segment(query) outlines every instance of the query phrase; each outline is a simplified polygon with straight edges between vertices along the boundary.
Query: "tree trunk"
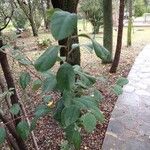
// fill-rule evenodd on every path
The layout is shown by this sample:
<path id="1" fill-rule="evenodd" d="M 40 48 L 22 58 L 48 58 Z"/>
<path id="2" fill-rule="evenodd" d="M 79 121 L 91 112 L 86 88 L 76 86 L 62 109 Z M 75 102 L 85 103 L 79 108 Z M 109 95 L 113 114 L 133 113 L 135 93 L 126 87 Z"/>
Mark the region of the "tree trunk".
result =
<path id="1" fill-rule="evenodd" d="M 34 21 L 33 12 L 31 1 L 32 0 L 28 0 L 29 12 L 29 18 L 30 24 L 32 28 L 33 36 L 38 36 L 38 30 Z"/>
<path id="2" fill-rule="evenodd" d="M 127 40 L 127 46 L 131 46 L 132 42 L 132 2 L 133 4 L 132 0 L 128 0 L 128 8 L 129 14 L 128 23 L 128 27 Z"/>
<path id="3" fill-rule="evenodd" d="M 46 0 L 46 8 L 48 11 L 51 7 L 50 0 Z M 46 18 L 46 29 L 49 29 L 49 23 L 47 17 Z"/>
<path id="4" fill-rule="evenodd" d="M 38 36 L 38 31 L 36 27 L 36 25 L 33 19 L 33 17 L 30 17 L 29 19 L 32 30 L 33 34 L 33 36 Z"/>
<path id="5" fill-rule="evenodd" d="M 47 26 L 48 28 L 47 23 L 46 10 L 44 6 L 44 0 L 41 0 L 41 5 L 43 16 L 44 21 L 45 29 L 48 29 Z"/>
<path id="6" fill-rule="evenodd" d="M 71 64 L 72 65 L 80 65 L 80 49 L 78 48 L 75 49 L 72 53 L 68 55 L 69 51 L 71 50 L 71 46 L 69 46 L 75 43 L 78 43 L 79 42 L 78 37 L 74 37 L 76 38 L 73 38 L 69 41 L 70 45 L 68 46 L 67 44 L 68 38 L 67 38 L 63 40 L 59 41 L 59 45 L 65 45 L 66 47 L 66 44 L 69 48 L 68 50 L 65 48 L 61 48 L 60 53 L 61 56 L 66 57 L 67 62 Z M 54 8 L 59 8 L 65 11 L 67 11 L 71 13 L 77 13 L 77 9 L 78 1 L 80 0 L 51 0 L 52 4 Z M 76 36 L 77 34 L 77 27 L 73 35 Z"/>
<path id="7" fill-rule="evenodd" d="M 112 61 L 112 57 L 113 41 L 113 26 L 112 11 L 112 0 L 103 0 L 103 11 L 104 27 L 104 34 L 103 41 L 103 45 L 106 49 L 110 51 L 110 54 L 106 61 L 102 61 L 102 63 L 107 64 L 107 63 L 111 63 Z"/>
<path id="8" fill-rule="evenodd" d="M 17 95 L 15 86 L 13 78 L 10 70 L 10 66 L 9 66 L 6 54 L 0 51 L 0 65 L 1 63 L 2 70 L 4 74 L 5 79 L 7 84 L 8 89 L 13 88 L 12 93 L 13 91 L 13 93 L 10 98 L 11 99 L 11 103 L 12 105 L 15 104 L 19 104 L 19 99 Z M 22 150 L 27 150 L 25 144 L 23 140 L 17 136 L 16 143 L 17 141 L 18 145 L 21 149 Z M 16 127 L 17 125 L 21 120 L 20 118 L 18 119 L 16 118 L 20 117 L 20 112 L 19 114 L 14 116 L 15 120 L 14 122 L 15 124 Z M 1 37 L 0 40 L 0 48 L 3 47 L 3 42 Z M 2 114 L 0 119 L 3 119 Z M 0 31 L 0 36 L 2 36 L 1 32 Z M 5 122 L 5 118 L 3 121 L 5 124 L 4 120 Z M 10 127 L 12 126 L 13 128 L 12 124 Z M 16 134 L 17 134 L 17 133 L 13 133 Z M 15 132 L 15 130 L 13 131 Z"/>
<path id="9" fill-rule="evenodd" d="M 18 145 L 20 149 L 21 150 L 28 150 L 24 142 L 18 135 L 13 125 L 14 124 L 9 123 L 8 125 L 8 122 L 11 121 L 0 113 L 0 120 L 2 120 L 2 121 L 6 126 L 9 131 L 15 139 L 17 144 L 18 144 Z"/>
<path id="10" fill-rule="evenodd" d="M 97 24 L 93 26 L 94 30 L 93 28 L 93 34 L 98 34 L 99 32 L 100 25 L 98 24 Z"/>
<path id="11" fill-rule="evenodd" d="M 25 4 L 24 1 L 18 0 L 17 1 L 20 7 L 21 8 L 28 19 L 30 23 L 32 29 L 33 35 L 34 36 L 38 36 L 38 30 L 34 21 L 33 14 L 32 6 L 31 1 L 32 0 L 28 0 L 28 4 Z M 28 9 L 25 8 L 28 7 Z"/>
<path id="12" fill-rule="evenodd" d="M 118 29 L 117 44 L 116 48 L 115 57 L 112 65 L 110 71 L 110 73 L 116 73 L 120 58 L 121 51 L 122 45 L 122 41 L 123 27 L 124 12 L 125 1 L 124 0 L 120 0 L 119 16 L 119 22 Z"/>

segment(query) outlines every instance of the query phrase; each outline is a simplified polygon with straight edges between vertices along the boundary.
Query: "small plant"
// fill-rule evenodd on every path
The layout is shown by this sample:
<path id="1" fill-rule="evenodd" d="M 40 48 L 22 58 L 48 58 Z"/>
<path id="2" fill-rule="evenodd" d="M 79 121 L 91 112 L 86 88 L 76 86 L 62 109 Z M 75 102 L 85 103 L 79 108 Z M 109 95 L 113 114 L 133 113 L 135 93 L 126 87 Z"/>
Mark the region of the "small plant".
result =
<path id="1" fill-rule="evenodd" d="M 52 43 L 50 39 L 39 39 L 37 42 L 39 48 L 45 48 L 51 45 L 51 43 Z"/>

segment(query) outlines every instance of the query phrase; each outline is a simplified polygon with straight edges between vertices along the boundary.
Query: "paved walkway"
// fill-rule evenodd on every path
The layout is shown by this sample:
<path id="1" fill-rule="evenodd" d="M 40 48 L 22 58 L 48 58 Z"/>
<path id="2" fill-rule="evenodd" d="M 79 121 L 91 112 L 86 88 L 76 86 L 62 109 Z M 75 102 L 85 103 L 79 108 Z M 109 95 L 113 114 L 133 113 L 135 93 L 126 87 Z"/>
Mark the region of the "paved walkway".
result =
<path id="1" fill-rule="evenodd" d="M 124 92 L 119 98 L 117 102 L 114 110 L 112 114 L 103 145 L 103 150 L 150 150 L 150 45 L 147 45 L 139 55 L 136 60 L 128 76 L 129 82 L 124 88 Z"/>

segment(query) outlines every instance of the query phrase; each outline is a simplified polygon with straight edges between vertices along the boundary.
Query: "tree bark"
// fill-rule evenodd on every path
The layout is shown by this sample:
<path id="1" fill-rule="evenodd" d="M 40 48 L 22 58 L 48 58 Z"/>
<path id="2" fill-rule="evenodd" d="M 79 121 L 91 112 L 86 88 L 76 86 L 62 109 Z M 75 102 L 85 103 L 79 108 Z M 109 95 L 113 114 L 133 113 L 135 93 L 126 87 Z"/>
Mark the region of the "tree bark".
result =
<path id="1" fill-rule="evenodd" d="M 115 57 L 112 65 L 110 71 L 110 73 L 116 73 L 120 58 L 121 51 L 122 45 L 122 41 L 123 27 L 124 12 L 125 1 L 124 0 L 120 0 L 119 16 L 119 22 L 118 29 L 117 44 L 116 48 Z"/>
<path id="2" fill-rule="evenodd" d="M 13 88 L 13 93 L 10 98 L 11 99 L 11 103 L 12 105 L 18 103 L 19 103 L 19 99 L 16 92 L 15 86 L 12 75 L 10 69 L 7 58 L 6 54 L 0 51 L 0 63 L 4 74 L 8 89 Z M 21 120 L 20 119 L 16 119 L 15 122 L 16 126 Z M 3 42 L 1 38 L 0 39 L 0 47 L 4 46 L 3 45 Z M 20 116 L 21 115 L 17 115 L 17 116 L 14 117 L 16 118 Z M 1 37 L 1 32 L 0 35 Z"/>
<path id="3" fill-rule="evenodd" d="M 129 15 L 128 22 L 128 26 L 127 39 L 127 46 L 131 46 L 132 44 L 132 4 L 133 4 L 132 0 L 128 0 L 128 7 Z"/>
<path id="4" fill-rule="evenodd" d="M 68 54 L 71 49 L 71 45 L 75 43 L 79 43 L 78 37 L 75 37 L 76 38 L 71 38 L 69 42 L 70 43 L 69 46 L 67 44 L 68 42 L 68 38 L 67 38 L 63 40 L 59 41 L 59 45 L 63 45 L 68 47 L 68 51 L 67 48 L 61 48 L 60 52 L 60 56 L 65 57 L 66 57 L 66 61 L 72 65 L 80 65 L 80 50 L 81 49 L 77 48 L 69 55 Z M 77 7 L 79 0 L 51 0 L 52 4 L 54 8 L 59 8 L 65 11 L 67 11 L 71 13 L 77 13 Z M 75 31 L 73 34 L 75 36 L 77 35 L 77 27 Z"/>
<path id="5" fill-rule="evenodd" d="M 103 12 L 104 28 L 104 34 L 103 41 L 103 45 L 108 51 L 109 49 L 110 54 L 106 61 L 102 61 L 102 63 L 106 64 L 108 63 L 112 63 L 112 57 L 113 41 L 113 26 L 112 11 L 112 0 L 103 0 Z"/>

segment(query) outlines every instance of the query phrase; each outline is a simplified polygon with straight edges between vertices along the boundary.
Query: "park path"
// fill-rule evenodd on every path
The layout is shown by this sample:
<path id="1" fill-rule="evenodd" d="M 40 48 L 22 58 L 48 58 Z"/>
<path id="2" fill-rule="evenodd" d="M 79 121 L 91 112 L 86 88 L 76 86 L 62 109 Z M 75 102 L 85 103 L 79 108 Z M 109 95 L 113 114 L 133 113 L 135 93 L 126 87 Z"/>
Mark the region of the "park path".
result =
<path id="1" fill-rule="evenodd" d="M 147 45 L 142 51 L 136 59 L 134 64 L 128 76 L 129 83 L 125 86 L 124 85 L 124 90 L 123 94 L 119 97 L 111 117 L 104 141 L 102 150 L 150 150 L 150 45 Z"/>

